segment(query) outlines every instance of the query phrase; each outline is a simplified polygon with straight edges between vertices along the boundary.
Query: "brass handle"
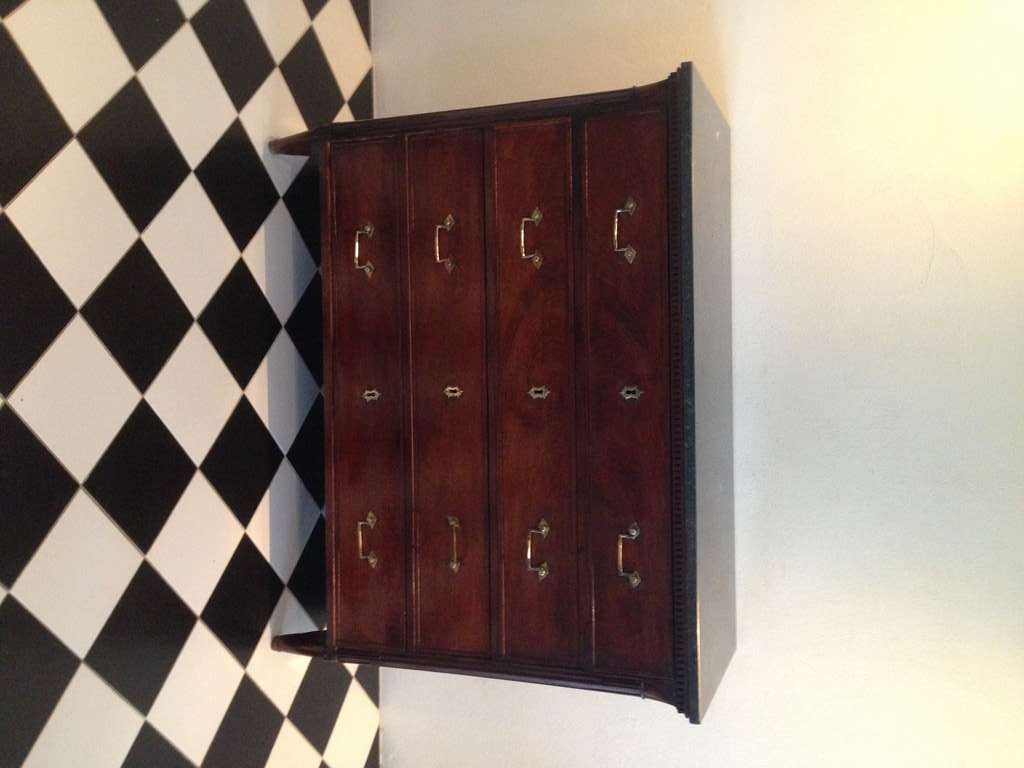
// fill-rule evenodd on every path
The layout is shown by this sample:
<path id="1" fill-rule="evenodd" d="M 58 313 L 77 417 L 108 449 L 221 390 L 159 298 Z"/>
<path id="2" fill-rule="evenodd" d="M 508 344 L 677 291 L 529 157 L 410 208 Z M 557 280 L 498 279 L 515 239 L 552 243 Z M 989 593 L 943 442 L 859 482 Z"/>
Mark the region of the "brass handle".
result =
<path id="1" fill-rule="evenodd" d="M 376 568 L 379 562 L 378 555 L 372 550 L 368 553 L 364 554 L 363 547 L 364 549 L 363 527 L 375 528 L 377 517 L 371 510 L 364 521 L 359 521 L 356 526 L 357 534 L 358 555 L 360 560 L 367 560 L 371 568 Z"/>
<path id="2" fill-rule="evenodd" d="M 538 270 L 541 266 L 543 261 L 543 257 L 539 250 L 531 254 L 526 254 L 525 235 L 525 228 L 527 223 L 532 222 L 535 226 L 540 224 L 543 217 L 539 207 L 535 208 L 530 216 L 521 220 L 519 236 L 520 244 L 520 255 L 522 260 L 530 260 Z"/>
<path id="3" fill-rule="evenodd" d="M 453 214 L 449 213 L 445 218 L 442 224 L 435 226 L 434 248 L 435 256 L 435 262 L 439 264 L 443 264 L 448 272 L 451 273 L 455 267 L 455 263 L 450 257 L 442 259 L 440 255 L 439 233 L 442 229 L 450 232 L 454 225 L 455 221 Z"/>
<path id="4" fill-rule="evenodd" d="M 363 270 L 368 280 L 371 276 L 375 269 L 374 265 L 369 261 L 360 265 L 360 256 L 359 252 L 360 242 L 359 237 L 365 234 L 368 238 L 372 238 L 374 231 L 374 225 L 368 221 L 364 226 L 359 228 L 355 231 L 354 250 L 354 265 L 357 270 Z"/>
<path id="5" fill-rule="evenodd" d="M 617 538 L 617 557 L 618 575 L 626 579 L 631 588 L 635 589 L 639 587 L 641 580 L 640 574 L 636 571 L 630 572 L 625 572 L 623 565 L 623 545 L 624 541 L 636 541 L 640 534 L 640 529 L 637 522 L 633 522 L 629 527 L 625 534 L 619 534 Z"/>
<path id="6" fill-rule="evenodd" d="M 453 516 L 447 516 L 447 522 L 452 532 L 452 556 L 447 565 L 453 574 L 458 573 L 463 562 L 458 558 L 457 535 L 460 528 L 460 522 L 458 518 Z"/>
<path id="7" fill-rule="evenodd" d="M 538 566 L 533 566 L 532 538 L 534 534 L 539 534 L 542 538 L 546 539 L 550 530 L 550 525 L 543 517 L 539 522 L 537 528 L 532 528 L 528 530 L 526 550 L 526 559 L 528 571 L 537 575 L 538 581 L 541 581 L 550 574 L 549 564 L 545 561 Z"/>
<path id="8" fill-rule="evenodd" d="M 631 195 L 629 196 L 621 208 L 616 209 L 614 216 L 613 235 L 613 247 L 616 253 L 622 254 L 626 260 L 628 264 L 632 264 L 636 257 L 637 252 L 631 245 L 619 246 L 619 216 L 624 213 L 632 216 L 637 209 L 638 205 Z"/>

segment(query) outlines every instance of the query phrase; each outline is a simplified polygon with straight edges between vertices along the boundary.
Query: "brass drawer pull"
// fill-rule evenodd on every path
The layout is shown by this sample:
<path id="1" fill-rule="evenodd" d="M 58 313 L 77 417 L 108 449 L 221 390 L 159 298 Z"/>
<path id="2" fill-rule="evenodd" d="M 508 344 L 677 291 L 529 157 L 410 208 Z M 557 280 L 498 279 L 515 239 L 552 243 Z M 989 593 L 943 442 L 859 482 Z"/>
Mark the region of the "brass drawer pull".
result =
<path id="1" fill-rule="evenodd" d="M 460 522 L 458 518 L 454 516 L 447 516 L 447 522 L 451 530 L 452 536 L 452 556 L 447 565 L 453 574 L 457 574 L 461 568 L 462 562 L 458 557 L 458 552 L 457 543 L 458 545 L 457 535 L 460 528 Z"/>
<path id="2" fill-rule="evenodd" d="M 455 221 L 453 214 L 449 213 L 445 218 L 443 223 L 435 226 L 434 246 L 435 258 L 435 262 L 444 265 L 448 273 L 451 273 L 455 267 L 455 261 L 450 257 L 442 259 L 440 253 L 439 234 L 442 229 L 446 231 L 450 232 L 454 225 Z"/>
<path id="3" fill-rule="evenodd" d="M 354 250 L 354 265 L 357 270 L 363 270 L 368 280 L 371 277 L 375 269 L 374 265 L 370 261 L 366 261 L 364 264 L 360 264 L 360 256 L 359 252 L 360 240 L 360 235 L 364 235 L 371 239 L 374 232 L 374 225 L 368 221 L 364 226 L 355 231 Z"/>
<path id="4" fill-rule="evenodd" d="M 364 544 L 363 531 L 364 527 L 374 528 L 377 521 L 377 516 L 371 510 L 367 515 L 365 520 L 357 522 L 356 528 L 357 536 L 358 555 L 360 560 L 367 560 L 371 568 L 376 568 L 379 562 L 378 555 L 372 550 L 364 554 Z"/>
<path id="5" fill-rule="evenodd" d="M 636 541 L 640 534 L 640 528 L 637 522 L 633 522 L 629 527 L 625 534 L 619 534 L 617 538 L 617 559 L 618 575 L 626 579 L 631 588 L 635 589 L 639 587 L 641 582 L 641 576 L 637 571 L 629 572 L 624 572 L 623 561 L 623 545 L 624 541 Z"/>
<path id="6" fill-rule="evenodd" d="M 543 216 L 538 206 L 535 208 L 530 216 L 521 220 L 519 238 L 520 257 L 524 260 L 530 260 L 538 270 L 541 266 L 543 261 L 543 257 L 539 250 L 531 254 L 526 254 L 525 235 L 525 230 L 526 224 L 532 222 L 536 227 L 541 223 Z"/>
<path id="7" fill-rule="evenodd" d="M 629 196 L 621 208 L 616 209 L 614 216 L 613 233 L 613 247 L 615 252 L 623 255 L 628 264 L 632 264 L 637 256 L 637 252 L 631 245 L 619 246 L 619 216 L 624 213 L 632 216 L 638 207 L 638 205 L 631 195 Z"/>
<path id="8" fill-rule="evenodd" d="M 532 538 L 534 534 L 539 534 L 541 538 L 546 539 L 550 530 L 550 525 L 543 517 L 539 522 L 537 528 L 532 528 L 528 530 L 526 550 L 526 560 L 528 571 L 537 575 L 538 581 L 541 581 L 550 574 L 550 569 L 546 560 L 537 566 L 533 566 L 533 557 Z"/>

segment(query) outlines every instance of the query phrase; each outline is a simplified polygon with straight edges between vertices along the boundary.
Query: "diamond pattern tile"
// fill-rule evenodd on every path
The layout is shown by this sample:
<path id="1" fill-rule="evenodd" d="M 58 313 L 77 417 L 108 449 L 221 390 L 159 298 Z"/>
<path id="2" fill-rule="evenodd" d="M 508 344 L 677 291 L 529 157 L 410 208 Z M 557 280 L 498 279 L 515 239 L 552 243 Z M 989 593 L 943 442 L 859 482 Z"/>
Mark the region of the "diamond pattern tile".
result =
<path id="1" fill-rule="evenodd" d="M 244 0 L 209 0 L 192 18 L 191 22 L 214 67 L 225 86 L 237 110 L 241 110 L 274 68 L 274 60 Z"/>
<path id="2" fill-rule="evenodd" d="M 277 738 L 278 733 L 285 717 L 262 692 L 251 679 L 246 676 L 242 680 L 208 751 L 202 763 L 204 768 L 259 768 L 265 765 Z"/>
<path id="3" fill-rule="evenodd" d="M 148 225 L 189 174 L 189 166 L 140 83 L 134 77 L 79 133 L 78 139 L 139 231 Z"/>
<path id="4" fill-rule="evenodd" d="M 4 503 L 4 513 L 0 515 L 0 581 L 9 587 L 17 578 L 62 512 L 77 488 L 75 481 L 40 441 L 32 433 L 9 405 L 0 407 L 0 484 L 0 498 Z"/>
<path id="5" fill-rule="evenodd" d="M 218 141 L 196 169 L 196 174 L 239 249 L 244 249 L 279 199 L 276 188 L 240 121 L 235 121 Z"/>
<path id="6" fill-rule="evenodd" d="M 246 386 L 270 348 L 281 327 L 275 313 L 243 260 L 239 260 L 198 319 L 200 325 L 242 388 Z"/>
<path id="7" fill-rule="evenodd" d="M 128 419 L 85 482 L 85 487 L 101 506 L 131 539 L 142 552 L 148 551 L 195 472 L 194 464 L 147 402 L 142 400 Z"/>
<path id="8" fill-rule="evenodd" d="M 317 750 L 322 753 L 326 750 L 342 705 L 352 681 L 352 677 L 343 665 L 316 659 L 312 659 L 288 714 L 289 718 Z"/>
<path id="9" fill-rule="evenodd" d="M 78 492 L 12 588 L 12 593 L 66 645 L 80 657 L 86 655 L 141 562 L 142 556 L 84 492 Z"/>
<path id="10" fill-rule="evenodd" d="M 10 404 L 68 470 L 80 481 L 86 477 L 135 407 L 140 394 L 80 316 L 76 316 L 12 393 L 9 399 Z"/>
<path id="11" fill-rule="evenodd" d="M 4 21 L 7 28 L 71 128 L 77 132 L 132 77 L 133 68 L 95 2 L 68 3 L 63 0 L 32 0 Z"/>
<path id="12" fill-rule="evenodd" d="M 341 108 L 344 100 L 316 33 L 310 28 L 281 62 L 280 69 L 295 99 L 297 105 L 308 127 L 312 128 L 330 123 Z"/>
<path id="13" fill-rule="evenodd" d="M 12 39 L 6 27 L 0 27 L 0 70 L 4 75 L 0 80 L 0 103 L 5 104 L 0 114 L 0 166 L 5 170 L 0 176 L 0 205 L 6 205 L 71 137 L 71 131 Z"/>
<path id="14" fill-rule="evenodd" d="M 134 244 L 82 307 L 82 315 L 138 389 L 145 392 L 191 325 L 193 317 L 141 239 Z"/>
<path id="15" fill-rule="evenodd" d="M 175 0 L 147 0 L 145 4 L 130 0 L 96 0 L 99 7 L 131 63 L 136 70 L 142 67 L 149 59 L 174 33 L 184 22 L 184 17 Z"/>
<path id="16" fill-rule="evenodd" d="M 74 306 L 5 215 L 0 214 L 0 272 L 5 278 L 0 280 L 0 348 L 5 352 L 0 357 L 0 394 L 8 394 L 42 354 L 75 313 Z M 290 248 L 286 253 L 294 253 Z"/>
<path id="17" fill-rule="evenodd" d="M 195 616 L 153 568 L 148 563 L 143 562 L 122 595 L 85 659 L 88 664 L 142 713 L 149 711 L 196 622 Z"/>
<path id="18" fill-rule="evenodd" d="M 263 556 L 247 537 L 243 537 L 214 592 L 202 613 L 202 619 L 218 637 L 242 665 L 247 664 L 255 649 L 257 643 L 279 600 L 283 585 Z"/>
<path id="19" fill-rule="evenodd" d="M 376 741 L 365 751 L 372 717 L 358 718 L 337 696 L 376 700 L 375 668 L 352 666 L 346 690 L 310 676 L 310 658 L 271 650 L 272 636 L 322 627 L 325 607 L 321 380 L 318 173 L 314 162 L 269 154 L 268 140 L 319 123 L 370 116 L 369 1 L 321 0 L 0 0 L 0 402 L 0 765 L 170 767 L 211 765 L 376 766 Z"/>

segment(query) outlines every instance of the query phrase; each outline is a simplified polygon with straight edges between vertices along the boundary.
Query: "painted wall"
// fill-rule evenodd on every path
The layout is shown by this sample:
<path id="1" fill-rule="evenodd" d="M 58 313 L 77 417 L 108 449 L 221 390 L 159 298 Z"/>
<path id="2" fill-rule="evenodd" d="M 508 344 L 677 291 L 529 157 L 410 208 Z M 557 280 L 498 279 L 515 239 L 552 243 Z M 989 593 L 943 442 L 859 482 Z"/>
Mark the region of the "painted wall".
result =
<path id="1" fill-rule="evenodd" d="M 1024 764 L 1024 169 L 1024 7 L 1017 1 L 681 2 L 377 2 L 374 7 L 376 105 L 380 116 L 599 90 L 662 79 L 683 59 L 695 59 L 733 123 L 734 360 L 739 650 L 703 726 L 691 727 L 664 705 L 605 695 L 412 672 L 383 672 L 383 762 L 391 768 L 435 766 L 928 766 Z"/>

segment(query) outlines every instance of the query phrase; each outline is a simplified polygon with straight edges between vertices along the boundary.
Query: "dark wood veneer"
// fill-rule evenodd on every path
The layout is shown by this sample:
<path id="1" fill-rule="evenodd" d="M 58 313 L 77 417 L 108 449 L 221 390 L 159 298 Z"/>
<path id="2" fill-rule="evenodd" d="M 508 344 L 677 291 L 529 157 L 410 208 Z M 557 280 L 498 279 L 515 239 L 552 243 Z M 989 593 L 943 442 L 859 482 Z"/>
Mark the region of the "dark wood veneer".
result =
<path id="1" fill-rule="evenodd" d="M 641 695 L 666 701 L 699 722 L 735 647 L 732 547 L 731 368 L 727 125 L 690 64 L 659 84 L 589 95 L 328 126 L 271 142 L 274 152 L 314 155 L 322 173 L 327 509 L 328 628 L 321 632 L 276 637 L 274 648 L 337 660 L 471 674 Z M 375 262 L 371 277 L 351 263 L 354 232 L 371 220 L 375 235 L 360 239 L 360 257 Z M 614 213 L 630 195 L 638 208 L 619 215 L 619 243 L 637 249 L 633 262 L 612 248 Z M 380 557 L 375 568 L 359 557 L 357 526 L 373 510 L 378 523 L 361 526 L 365 545 Z M 543 519 L 551 526 L 547 535 L 532 534 L 533 566 L 549 564 L 543 580 L 526 560 L 527 535 Z M 623 569 L 640 573 L 639 587 L 618 573 L 618 541 L 635 522 L 641 533 L 623 540 Z M 540 251 L 539 265 L 520 256 L 521 226 L 526 254 Z M 459 568 L 450 567 L 454 531 Z M 449 212 L 455 224 L 438 231 Z"/>

